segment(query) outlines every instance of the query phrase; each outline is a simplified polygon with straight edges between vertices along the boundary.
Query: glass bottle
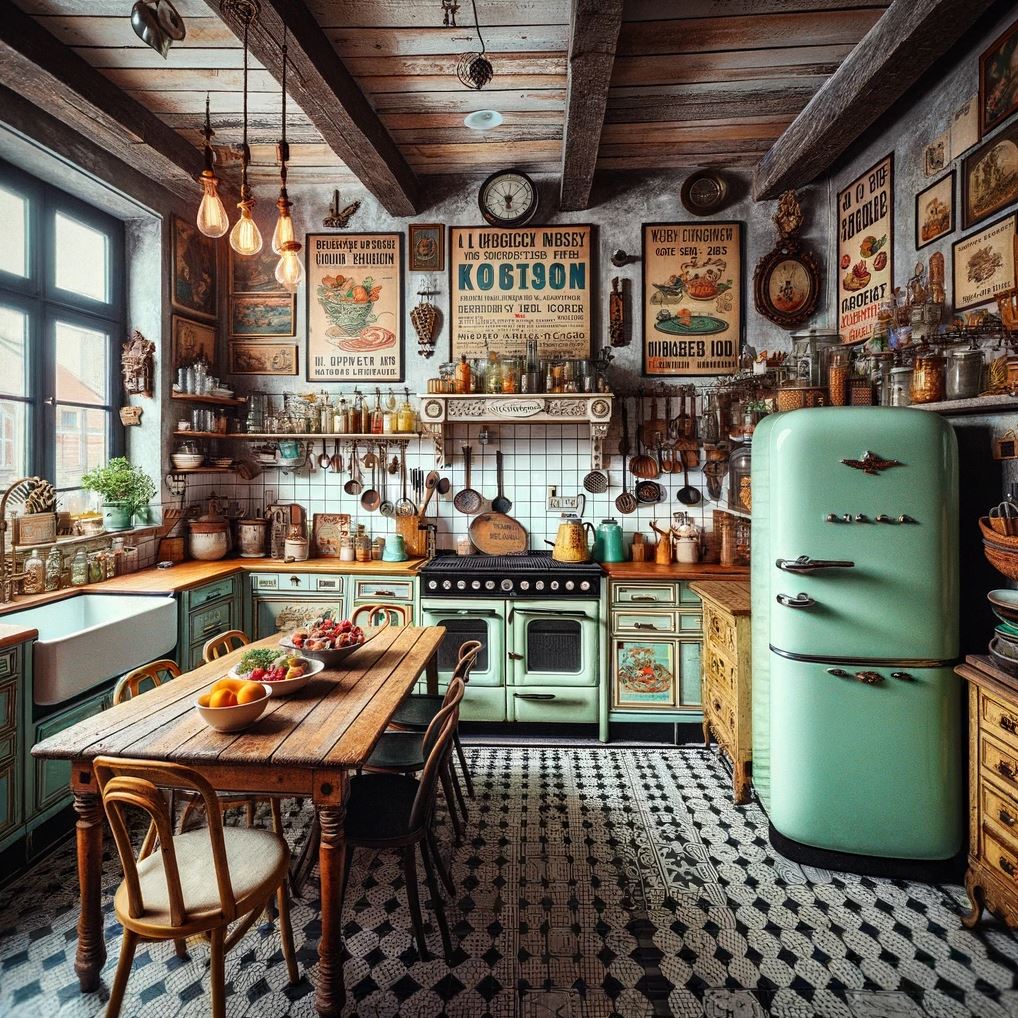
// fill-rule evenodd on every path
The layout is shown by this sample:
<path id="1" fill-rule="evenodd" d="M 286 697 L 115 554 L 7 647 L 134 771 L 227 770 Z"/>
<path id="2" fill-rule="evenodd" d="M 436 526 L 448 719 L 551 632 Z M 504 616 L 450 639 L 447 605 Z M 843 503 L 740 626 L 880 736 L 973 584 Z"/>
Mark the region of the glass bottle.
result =
<path id="1" fill-rule="evenodd" d="M 416 413 L 409 401 L 409 394 L 406 392 L 404 401 L 400 405 L 397 413 L 396 432 L 406 434 L 416 432 Z"/>
<path id="2" fill-rule="evenodd" d="M 454 380 L 454 390 L 456 394 L 469 394 L 472 390 L 472 385 L 471 378 L 472 374 L 470 365 L 465 354 L 461 354 L 461 358 L 455 369 Z"/>
<path id="3" fill-rule="evenodd" d="M 376 389 L 376 400 L 375 405 L 371 413 L 371 425 L 369 430 L 371 434 L 384 434 L 384 412 L 381 403 L 380 390 Z"/>
<path id="4" fill-rule="evenodd" d="M 945 357 L 934 348 L 917 352 L 913 369 L 910 390 L 911 403 L 918 404 L 943 401 L 945 397 Z"/>
<path id="5" fill-rule="evenodd" d="M 356 390 L 354 402 L 351 412 L 349 433 L 354 434 L 362 434 L 366 433 L 365 427 L 364 414 L 365 409 L 362 394 Z"/>
<path id="6" fill-rule="evenodd" d="M 828 367 L 828 386 L 831 406 L 846 406 L 848 401 L 848 384 L 851 359 L 847 350 L 835 350 L 830 356 Z"/>
<path id="7" fill-rule="evenodd" d="M 61 554 L 56 546 L 53 546 L 48 553 L 45 565 L 45 591 L 50 592 L 55 591 L 59 589 L 63 566 Z"/>
<path id="8" fill-rule="evenodd" d="M 45 588 L 45 581 L 46 567 L 40 555 L 39 550 L 35 549 L 30 552 L 29 558 L 25 562 L 23 567 L 24 577 L 22 584 L 23 594 L 35 594 L 42 593 Z"/>
<path id="9" fill-rule="evenodd" d="M 490 394 L 496 394 L 502 392 L 502 372 L 497 351 L 491 351 L 488 356 L 488 361 L 485 376 L 485 391 Z"/>
<path id="10" fill-rule="evenodd" d="M 346 398 L 341 398 L 338 407 L 334 410 L 333 421 L 334 432 L 338 434 L 345 434 L 349 432 L 350 428 L 350 410 Z"/>
<path id="11" fill-rule="evenodd" d="M 87 556 L 88 568 L 88 582 L 93 583 L 100 582 L 104 577 L 104 569 L 99 556 L 99 552 L 94 552 Z"/>
<path id="12" fill-rule="evenodd" d="M 87 584 L 89 571 L 88 561 L 84 548 L 78 550 L 72 562 L 71 571 L 71 584 L 74 586 L 81 586 Z"/>

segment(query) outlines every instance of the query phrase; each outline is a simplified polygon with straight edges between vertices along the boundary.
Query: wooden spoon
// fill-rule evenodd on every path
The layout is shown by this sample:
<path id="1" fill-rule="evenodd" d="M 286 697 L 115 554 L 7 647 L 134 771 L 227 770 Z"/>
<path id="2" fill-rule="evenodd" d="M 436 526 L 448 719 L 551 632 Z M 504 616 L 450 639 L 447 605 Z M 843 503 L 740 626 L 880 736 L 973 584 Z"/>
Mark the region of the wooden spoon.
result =
<path id="1" fill-rule="evenodd" d="M 432 470 L 427 475 L 425 481 L 425 495 L 419 513 L 423 517 L 438 485 L 440 478 L 438 471 Z"/>

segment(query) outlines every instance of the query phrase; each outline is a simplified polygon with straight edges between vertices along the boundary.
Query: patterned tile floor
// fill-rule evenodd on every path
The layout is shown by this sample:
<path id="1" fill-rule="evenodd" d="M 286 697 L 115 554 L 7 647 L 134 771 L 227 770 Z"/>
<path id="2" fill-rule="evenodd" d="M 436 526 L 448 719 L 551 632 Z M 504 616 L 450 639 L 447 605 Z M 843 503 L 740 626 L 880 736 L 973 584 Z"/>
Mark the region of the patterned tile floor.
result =
<path id="1" fill-rule="evenodd" d="M 640 1018 L 651 1016 L 730 1018 L 897 1018 L 1018 1018 L 1018 937 L 990 919 L 973 934 L 959 926 L 966 902 L 961 888 L 848 876 L 797 866 L 775 855 L 766 842 L 764 815 L 757 806 L 733 807 L 727 775 L 714 753 L 699 749 L 473 748 L 470 753 L 477 789 L 467 841 L 455 850 L 453 869 L 460 895 L 450 910 L 455 953 L 454 961 L 419 961 L 407 928 L 400 868 L 390 854 L 357 853 L 344 915 L 351 1017 Z M 67 846 L 0 897 L 0 1014 L 7 1018 L 101 1015 L 107 991 L 81 997 L 72 970 L 76 918 L 73 850 Z M 303 980 L 289 988 L 274 927 L 267 921 L 248 934 L 227 960 L 228 1016 L 314 1016 L 312 983 L 319 927 L 316 889 L 309 884 L 307 901 L 295 903 L 294 921 Z M 140 948 L 128 988 L 124 1016 L 206 1016 L 205 948 L 198 942 L 189 962 L 179 962 L 170 944 Z M 115 966 L 119 931 L 109 906 L 119 868 L 108 858 L 104 881 L 109 957 L 103 978 L 107 988 Z M 303 836 L 308 816 L 293 809 L 288 820 L 295 842 Z M 433 924 L 428 941 L 440 950 Z"/>

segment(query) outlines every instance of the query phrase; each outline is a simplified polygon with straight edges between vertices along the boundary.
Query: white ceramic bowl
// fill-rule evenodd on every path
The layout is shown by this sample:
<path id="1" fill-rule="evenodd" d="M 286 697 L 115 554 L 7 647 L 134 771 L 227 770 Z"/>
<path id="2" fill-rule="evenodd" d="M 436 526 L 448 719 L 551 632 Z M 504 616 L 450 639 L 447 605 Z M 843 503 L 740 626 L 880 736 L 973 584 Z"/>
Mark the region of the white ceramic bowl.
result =
<path id="1" fill-rule="evenodd" d="M 265 681 L 261 683 L 269 690 L 270 696 L 282 697 L 290 695 L 305 687 L 312 677 L 322 671 L 325 666 L 323 662 L 306 658 L 305 660 L 307 667 L 305 674 L 297 678 L 270 682 Z M 238 675 L 234 669 L 230 669 L 229 676 L 236 678 L 246 678 L 246 676 Z"/>
<path id="2" fill-rule="evenodd" d="M 170 455 L 174 466 L 180 469 L 190 469 L 198 467 L 202 465 L 204 457 L 199 454 L 174 453 Z"/>
<path id="3" fill-rule="evenodd" d="M 220 732 L 236 732 L 245 729 L 261 716 L 271 697 L 271 692 L 268 686 L 263 684 L 266 692 L 264 697 L 250 703 L 227 707 L 214 708 L 201 706 L 196 699 L 195 706 L 201 716 L 209 726 Z"/>
<path id="4" fill-rule="evenodd" d="M 285 651 L 293 651 L 316 662 L 321 662 L 324 667 L 335 668 L 367 642 L 332 650 L 310 650 L 305 647 L 295 648 L 288 638 L 283 638 L 279 644 Z"/>

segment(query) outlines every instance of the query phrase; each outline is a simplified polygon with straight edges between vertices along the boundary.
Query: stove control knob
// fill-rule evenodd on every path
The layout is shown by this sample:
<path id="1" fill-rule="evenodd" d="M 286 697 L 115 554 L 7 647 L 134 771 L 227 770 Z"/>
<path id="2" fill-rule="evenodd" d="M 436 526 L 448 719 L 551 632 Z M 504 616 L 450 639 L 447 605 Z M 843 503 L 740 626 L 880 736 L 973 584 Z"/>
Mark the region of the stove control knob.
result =
<path id="1" fill-rule="evenodd" d="M 837 514 L 833 513 L 828 513 L 825 517 L 825 522 L 830 523 L 836 523 L 840 522 L 840 518 Z"/>
<path id="2" fill-rule="evenodd" d="M 535 583 L 535 589 L 540 591 L 544 589 L 545 585 L 544 580 L 536 580 Z"/>
<path id="3" fill-rule="evenodd" d="M 559 589 L 559 582 L 555 580 L 552 580 L 549 585 L 550 589 L 554 591 Z"/>
<path id="4" fill-rule="evenodd" d="M 496 585 L 494 580 L 485 581 L 484 587 L 488 590 L 494 590 Z"/>
<path id="5" fill-rule="evenodd" d="M 434 580 L 430 580 L 428 583 L 428 589 L 435 590 L 438 586 L 438 582 Z"/>
<path id="6" fill-rule="evenodd" d="M 841 518 L 843 523 L 852 523 L 853 519 L 852 515 L 848 513 L 844 513 Z"/>
<path id="7" fill-rule="evenodd" d="M 512 590 L 514 585 L 512 580 L 508 578 L 504 578 L 500 584 L 501 590 L 507 592 Z"/>
<path id="8" fill-rule="evenodd" d="M 870 521 L 869 517 L 865 514 L 859 514 L 855 515 L 855 523 L 869 523 Z"/>
<path id="9" fill-rule="evenodd" d="M 530 582 L 526 580 L 521 580 L 519 586 L 521 590 L 528 590 L 530 587 Z"/>
<path id="10" fill-rule="evenodd" d="M 575 586 L 574 581 L 568 580 L 564 585 L 566 590 L 573 590 Z"/>
<path id="11" fill-rule="evenodd" d="M 481 590 L 481 585 L 480 581 L 476 580 L 470 583 L 471 589 L 477 590 Z"/>
<path id="12" fill-rule="evenodd" d="M 906 514 L 903 514 L 898 517 L 898 524 L 915 524 L 919 522 L 912 517 Z"/>
<path id="13" fill-rule="evenodd" d="M 589 581 L 585 580 L 580 582 L 580 589 L 583 591 L 588 591 L 591 589 L 591 585 Z"/>
<path id="14" fill-rule="evenodd" d="M 463 580 L 458 580 L 456 584 L 457 589 L 463 590 L 466 589 L 466 582 Z"/>
<path id="15" fill-rule="evenodd" d="M 442 583 L 442 588 L 446 590 L 451 589 L 452 585 L 451 580 L 443 580 Z"/>

